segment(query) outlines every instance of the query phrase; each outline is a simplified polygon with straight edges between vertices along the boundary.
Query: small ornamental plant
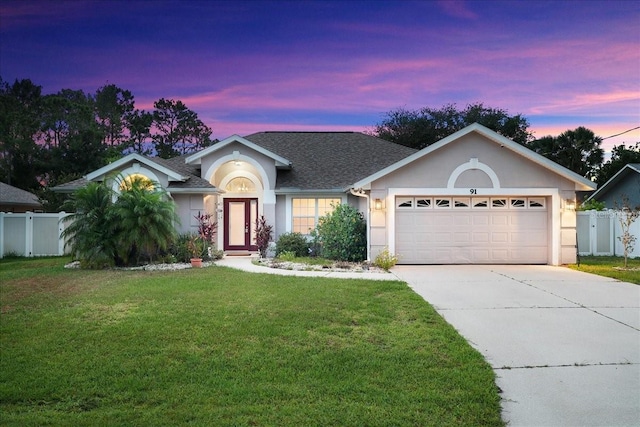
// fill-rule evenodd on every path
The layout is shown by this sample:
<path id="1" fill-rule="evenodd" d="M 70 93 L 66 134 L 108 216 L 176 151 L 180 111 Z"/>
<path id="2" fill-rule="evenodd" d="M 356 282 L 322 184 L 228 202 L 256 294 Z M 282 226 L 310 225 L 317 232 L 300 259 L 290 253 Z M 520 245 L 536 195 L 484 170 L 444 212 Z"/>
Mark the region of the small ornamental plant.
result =
<path id="1" fill-rule="evenodd" d="M 373 263 L 375 266 L 381 268 L 386 271 L 389 271 L 389 269 L 396 265 L 399 259 L 397 255 L 390 253 L 389 249 L 386 248 L 378 254 L 375 259 Z"/>
<path id="2" fill-rule="evenodd" d="M 265 258 L 270 243 L 272 239 L 273 233 L 273 226 L 267 224 L 266 219 L 263 215 L 256 220 L 256 244 L 258 248 L 259 254 L 261 258 Z"/>
<path id="3" fill-rule="evenodd" d="M 632 207 L 629 200 L 628 196 L 624 195 L 622 197 L 622 202 L 621 207 L 616 201 L 615 206 L 618 210 L 617 216 L 622 231 L 621 235 L 617 237 L 623 246 L 624 268 L 628 268 L 628 258 L 635 248 L 636 236 L 631 233 L 631 226 L 640 216 L 640 206 Z"/>
<path id="4" fill-rule="evenodd" d="M 202 259 L 204 253 L 206 249 L 204 240 L 202 239 L 200 235 L 194 234 L 187 243 L 187 248 L 190 254 L 192 259 Z"/>

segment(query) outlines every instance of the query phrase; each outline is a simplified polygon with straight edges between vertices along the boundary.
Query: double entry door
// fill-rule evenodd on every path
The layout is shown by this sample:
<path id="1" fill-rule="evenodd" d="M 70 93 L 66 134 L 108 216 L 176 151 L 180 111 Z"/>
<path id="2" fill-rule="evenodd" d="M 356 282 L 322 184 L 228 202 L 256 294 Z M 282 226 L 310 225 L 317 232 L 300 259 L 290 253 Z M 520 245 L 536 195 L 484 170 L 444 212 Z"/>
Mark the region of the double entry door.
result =
<path id="1" fill-rule="evenodd" d="M 224 251 L 257 251 L 255 231 L 258 214 L 258 199 L 254 198 L 230 198 L 224 200 Z"/>

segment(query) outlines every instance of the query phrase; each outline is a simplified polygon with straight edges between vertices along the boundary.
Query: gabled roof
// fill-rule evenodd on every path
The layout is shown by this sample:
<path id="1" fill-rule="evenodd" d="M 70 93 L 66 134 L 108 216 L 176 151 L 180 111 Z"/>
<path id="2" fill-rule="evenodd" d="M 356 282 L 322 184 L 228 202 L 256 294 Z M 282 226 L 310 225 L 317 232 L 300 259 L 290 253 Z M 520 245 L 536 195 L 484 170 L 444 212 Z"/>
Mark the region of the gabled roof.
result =
<path id="1" fill-rule="evenodd" d="M 266 150 L 291 161 L 291 170 L 280 170 L 277 175 L 276 190 L 299 191 L 323 190 L 328 191 L 344 191 L 350 188 L 352 183 L 415 153 L 415 149 L 410 148 L 358 132 L 259 132 L 245 137 L 245 139 Z"/>
<path id="2" fill-rule="evenodd" d="M 452 142 L 472 133 L 477 133 L 498 144 L 567 179 L 583 187 L 581 189 L 595 189 L 596 185 L 591 181 L 568 169 L 521 145 L 478 123 L 474 123 L 447 137 L 369 176 L 354 183 L 353 188 L 367 188 L 372 182 L 385 176 L 429 154 L 446 146 Z"/>
<path id="3" fill-rule="evenodd" d="M 132 153 L 101 168 L 86 175 L 85 177 L 88 181 L 92 181 L 96 179 L 109 174 L 120 169 L 123 166 L 131 162 L 138 162 L 148 167 L 159 171 L 168 176 L 169 181 L 186 181 L 189 176 L 188 175 L 184 175 L 173 169 L 167 167 L 157 160 L 159 158 L 150 158 L 136 153 Z"/>
<path id="4" fill-rule="evenodd" d="M 41 207 L 41 203 L 36 195 L 32 193 L 7 184 L 3 182 L 0 182 L 0 204 L 5 205 L 17 205 L 24 206 Z"/>
<path id="5" fill-rule="evenodd" d="M 233 135 L 207 148 L 189 156 L 184 160 L 188 164 L 200 164 L 202 158 L 223 148 L 235 142 L 239 143 L 272 159 L 276 162 L 276 167 L 287 168 L 291 166 L 291 162 L 287 159 L 260 146 L 253 143 L 253 142 L 238 135 Z"/>
<path id="6" fill-rule="evenodd" d="M 148 157 L 133 153 L 83 177 L 67 183 L 59 185 L 53 188 L 54 191 L 64 193 L 72 192 L 84 186 L 89 182 L 93 180 L 99 180 L 110 173 L 115 172 L 132 161 L 136 161 L 165 174 L 169 177 L 169 183 L 166 190 L 171 193 L 203 193 L 212 194 L 219 193 L 218 189 L 200 176 L 198 165 L 185 164 L 185 159 L 188 155 L 180 156 L 169 159 L 164 159 L 156 157 Z"/>
<path id="7" fill-rule="evenodd" d="M 610 191 L 614 190 L 617 184 L 631 174 L 636 174 L 640 177 L 640 163 L 629 163 L 620 170 L 597 190 L 588 197 L 585 201 L 592 200 L 590 199 L 597 200 L 602 197 Z"/>

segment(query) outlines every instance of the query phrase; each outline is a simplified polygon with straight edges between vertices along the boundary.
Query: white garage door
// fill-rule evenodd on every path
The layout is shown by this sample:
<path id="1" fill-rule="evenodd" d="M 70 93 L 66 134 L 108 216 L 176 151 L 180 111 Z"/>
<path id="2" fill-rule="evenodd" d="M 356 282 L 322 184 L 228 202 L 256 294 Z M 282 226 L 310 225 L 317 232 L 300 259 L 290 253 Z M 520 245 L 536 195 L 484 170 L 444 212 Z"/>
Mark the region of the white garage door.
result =
<path id="1" fill-rule="evenodd" d="M 523 264 L 546 264 L 548 260 L 548 219 L 545 197 L 426 197 L 397 197 L 395 205 L 396 229 L 396 252 L 400 257 L 400 264 L 498 264 L 502 263 Z"/>

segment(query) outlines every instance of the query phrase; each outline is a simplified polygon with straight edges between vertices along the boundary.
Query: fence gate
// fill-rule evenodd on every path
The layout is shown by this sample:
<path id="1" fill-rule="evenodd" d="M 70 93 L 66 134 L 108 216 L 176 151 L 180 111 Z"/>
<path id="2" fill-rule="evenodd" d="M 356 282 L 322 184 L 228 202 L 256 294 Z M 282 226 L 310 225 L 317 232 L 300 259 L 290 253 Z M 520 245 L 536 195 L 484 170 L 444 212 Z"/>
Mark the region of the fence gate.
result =
<path id="1" fill-rule="evenodd" d="M 58 213 L 0 213 L 0 259 L 8 254 L 13 254 L 27 257 L 38 256 L 65 255 L 65 242 L 61 235 L 66 225 L 65 219 L 69 214 L 64 212 Z"/>

